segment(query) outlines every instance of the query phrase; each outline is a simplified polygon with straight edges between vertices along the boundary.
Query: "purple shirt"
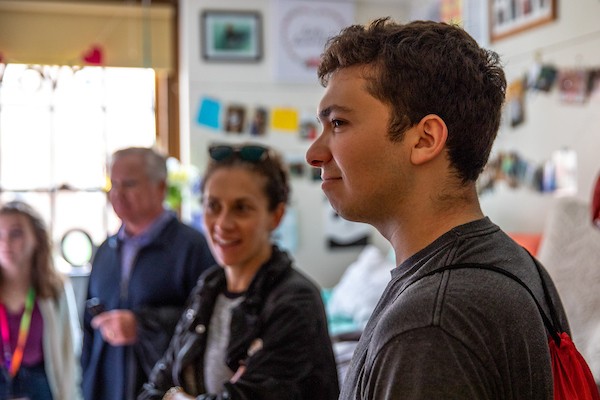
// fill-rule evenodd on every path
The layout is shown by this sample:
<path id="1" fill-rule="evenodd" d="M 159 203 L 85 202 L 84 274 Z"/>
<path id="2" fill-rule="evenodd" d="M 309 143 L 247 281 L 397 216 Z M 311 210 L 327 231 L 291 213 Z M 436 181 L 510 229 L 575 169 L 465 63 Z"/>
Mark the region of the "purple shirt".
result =
<path id="1" fill-rule="evenodd" d="M 36 301 L 33 309 L 29 333 L 27 339 L 23 356 L 22 365 L 27 366 L 33 366 L 42 363 L 44 358 L 43 353 L 42 335 L 43 333 L 43 319 L 39 308 Z M 9 328 L 11 350 L 13 353 L 17 345 L 18 335 L 22 316 L 24 312 L 24 307 L 19 313 L 13 313 L 7 310 L 7 316 Z"/>

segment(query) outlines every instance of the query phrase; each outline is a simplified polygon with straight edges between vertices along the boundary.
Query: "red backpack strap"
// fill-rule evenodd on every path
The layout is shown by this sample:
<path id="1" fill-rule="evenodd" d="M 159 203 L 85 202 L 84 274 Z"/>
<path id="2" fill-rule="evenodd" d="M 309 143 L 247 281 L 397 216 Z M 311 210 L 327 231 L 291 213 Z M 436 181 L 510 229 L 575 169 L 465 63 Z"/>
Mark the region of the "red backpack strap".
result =
<path id="1" fill-rule="evenodd" d="M 600 400 L 600 396 L 592 373 L 588 365 L 571 340 L 568 334 L 561 329 L 557 313 L 546 283 L 543 277 L 541 264 L 531 255 L 540 276 L 546 302 L 550 311 L 551 317 L 547 316 L 532 291 L 520 278 L 505 270 L 492 265 L 473 263 L 455 264 L 439 268 L 429 272 L 409 282 L 405 288 L 426 277 L 448 270 L 463 269 L 467 268 L 489 270 L 503 275 L 520 284 L 530 295 L 536 304 L 545 326 L 551 338 L 549 344 L 552 367 L 554 400 Z"/>

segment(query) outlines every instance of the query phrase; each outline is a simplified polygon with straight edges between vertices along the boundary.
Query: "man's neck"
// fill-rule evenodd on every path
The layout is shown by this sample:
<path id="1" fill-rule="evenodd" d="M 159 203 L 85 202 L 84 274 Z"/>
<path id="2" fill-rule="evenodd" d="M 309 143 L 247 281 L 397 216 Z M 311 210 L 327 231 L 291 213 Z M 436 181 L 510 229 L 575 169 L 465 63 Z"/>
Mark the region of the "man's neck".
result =
<path id="1" fill-rule="evenodd" d="M 160 217 L 165 210 L 161 210 L 153 214 L 152 216 L 139 221 L 123 221 L 124 228 L 127 235 L 132 236 L 138 236 L 142 234 L 149 229 L 152 224 Z"/>
<path id="2" fill-rule="evenodd" d="M 484 217 L 474 188 L 466 190 L 458 196 L 449 199 L 413 204 L 411 208 L 390 218 L 386 223 L 375 226 L 392 245 L 395 251 L 396 261 L 398 265 L 425 247 L 450 230 L 458 226 L 480 219 Z"/>

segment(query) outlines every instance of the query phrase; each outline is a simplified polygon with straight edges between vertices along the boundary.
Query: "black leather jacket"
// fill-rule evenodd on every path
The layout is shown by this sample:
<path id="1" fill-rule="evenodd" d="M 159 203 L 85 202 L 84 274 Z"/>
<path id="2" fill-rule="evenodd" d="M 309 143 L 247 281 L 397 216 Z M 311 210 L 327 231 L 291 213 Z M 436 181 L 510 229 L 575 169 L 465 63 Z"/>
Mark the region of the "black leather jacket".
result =
<path id="1" fill-rule="evenodd" d="M 226 383 L 223 393 L 204 394 L 203 362 L 209 324 L 216 298 L 226 287 L 225 273 L 221 267 L 215 267 L 203 275 L 191 295 L 189 306 L 178 323 L 175 334 L 165 355 L 156 365 L 138 400 L 160 399 L 171 386 L 181 386 L 188 394 L 197 395 L 199 399 L 250 399 L 255 400 L 280 399 L 332 400 L 338 398 L 339 392 L 336 366 L 327 327 L 326 318 L 319 291 L 315 285 L 291 266 L 291 261 L 287 254 L 274 247 L 271 259 L 263 265 L 253 280 L 241 304 L 232 310 L 231 333 L 225 362 L 234 373 L 242 363 L 246 368 L 244 374 L 234 383 Z M 191 365 L 193 369 L 198 393 L 193 393 L 184 380 L 182 372 Z M 262 344 L 257 352 L 248 351 L 258 343 Z"/>

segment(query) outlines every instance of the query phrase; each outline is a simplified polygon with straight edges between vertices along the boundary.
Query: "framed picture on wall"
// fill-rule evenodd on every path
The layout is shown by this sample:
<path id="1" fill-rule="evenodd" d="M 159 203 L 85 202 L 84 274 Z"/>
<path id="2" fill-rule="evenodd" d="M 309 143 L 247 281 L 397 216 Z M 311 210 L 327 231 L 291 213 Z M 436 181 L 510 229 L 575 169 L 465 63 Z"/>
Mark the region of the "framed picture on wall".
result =
<path id="1" fill-rule="evenodd" d="M 258 62 L 262 57 L 262 22 L 260 13 L 253 11 L 204 10 L 201 15 L 201 50 L 203 59 L 207 61 L 228 62 Z"/>
<path id="2" fill-rule="evenodd" d="M 558 0 L 489 0 L 490 24 L 490 37 L 491 41 L 495 41 L 507 37 L 552 21 L 556 19 L 556 4 Z"/>

